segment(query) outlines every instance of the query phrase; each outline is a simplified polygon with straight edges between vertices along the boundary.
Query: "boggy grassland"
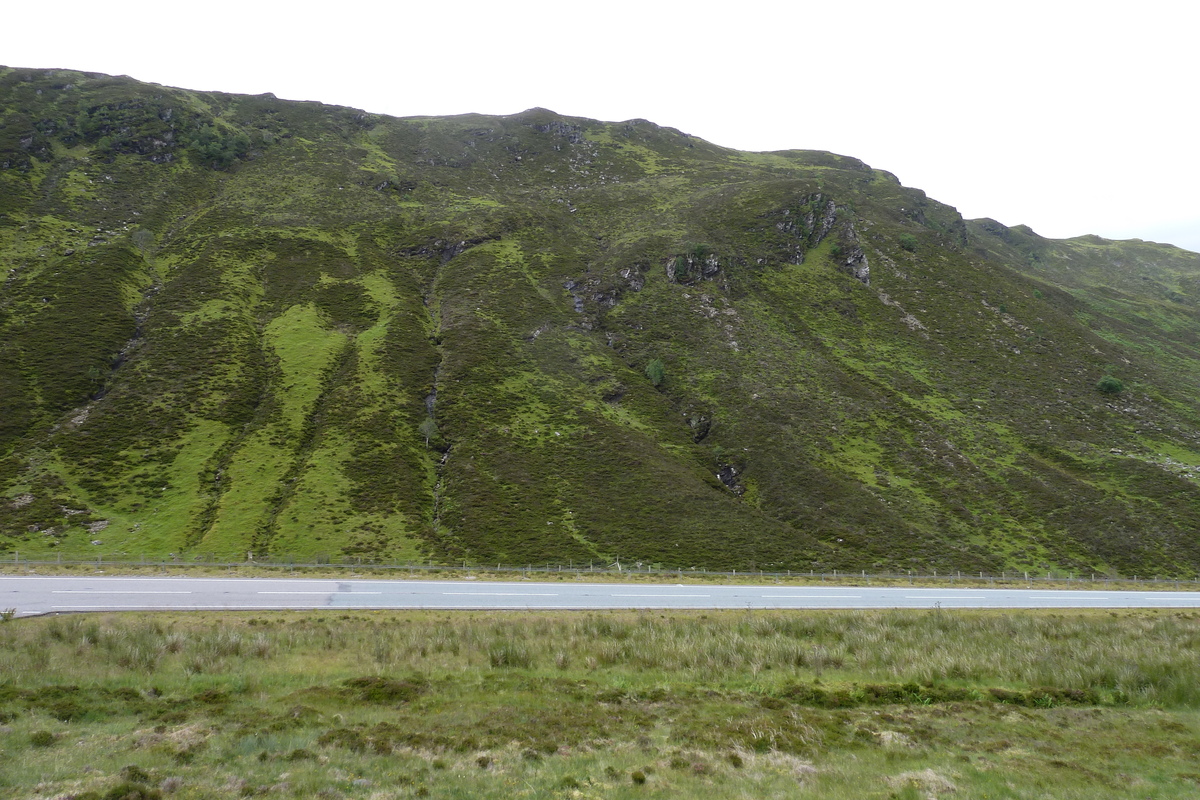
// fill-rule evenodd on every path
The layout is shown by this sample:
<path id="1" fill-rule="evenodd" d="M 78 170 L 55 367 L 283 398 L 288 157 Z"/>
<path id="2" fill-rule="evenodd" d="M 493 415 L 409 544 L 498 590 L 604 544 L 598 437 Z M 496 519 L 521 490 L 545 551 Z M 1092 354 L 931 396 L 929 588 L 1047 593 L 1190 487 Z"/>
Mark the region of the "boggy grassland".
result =
<path id="1" fill-rule="evenodd" d="M 10 620 L 0 627 L 0 798 L 278 797 L 369 798 L 653 797 L 1014 798 L 1193 798 L 1200 789 L 1200 613 L 1145 611 L 1038 613 L 892 611 L 884 612 L 490 613 L 397 612 L 75 616 Z"/>

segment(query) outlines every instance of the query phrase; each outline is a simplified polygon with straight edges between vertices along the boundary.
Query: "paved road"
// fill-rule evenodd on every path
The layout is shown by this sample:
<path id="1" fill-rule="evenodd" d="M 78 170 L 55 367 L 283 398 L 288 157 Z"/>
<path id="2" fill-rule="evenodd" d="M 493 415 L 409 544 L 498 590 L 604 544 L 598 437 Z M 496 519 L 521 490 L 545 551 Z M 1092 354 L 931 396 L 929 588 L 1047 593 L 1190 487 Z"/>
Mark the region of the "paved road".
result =
<path id="1" fill-rule="evenodd" d="M 1071 591 L 1062 590 L 836 587 L 770 585 L 734 586 L 557 582 L 541 583 L 526 581 L 501 583 L 462 581 L 167 578 L 44 576 L 0 577 L 0 610 L 15 609 L 18 616 L 82 611 L 310 609 L 653 609 L 980 608 L 1200 608 L 1200 592 Z"/>

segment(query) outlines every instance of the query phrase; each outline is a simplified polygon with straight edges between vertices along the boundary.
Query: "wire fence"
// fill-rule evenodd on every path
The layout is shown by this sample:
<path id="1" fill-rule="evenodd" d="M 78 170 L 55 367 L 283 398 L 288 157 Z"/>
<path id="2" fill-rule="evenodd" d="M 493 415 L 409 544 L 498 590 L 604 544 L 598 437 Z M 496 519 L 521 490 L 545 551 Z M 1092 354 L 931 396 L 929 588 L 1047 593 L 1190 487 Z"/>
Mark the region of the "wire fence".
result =
<path id="1" fill-rule="evenodd" d="M 99 570 L 141 569 L 178 570 L 197 568 L 233 571 L 248 568 L 289 571 L 371 572 L 393 577 L 441 574 L 484 574 L 519 577 L 562 575 L 641 578 L 654 577 L 683 579 L 726 580 L 803 581 L 832 583 L 929 584 L 1014 585 L 1063 584 L 1094 588 L 1126 585 L 1152 589 L 1200 591 L 1200 577 L 1125 576 L 1061 571 L 1003 571 L 999 575 L 983 572 L 875 572 L 847 570 L 714 570 L 694 567 L 672 568 L 640 562 L 571 562 L 567 564 L 487 564 L 465 561 L 456 564 L 375 559 L 367 557 L 320 555 L 308 558 L 293 558 L 285 556 L 256 557 L 250 554 L 244 559 L 220 558 L 217 554 L 159 557 L 117 557 L 102 554 L 92 558 L 22 558 L 19 553 L 0 557 L 0 569 L 36 571 L 40 568 L 89 567 Z"/>

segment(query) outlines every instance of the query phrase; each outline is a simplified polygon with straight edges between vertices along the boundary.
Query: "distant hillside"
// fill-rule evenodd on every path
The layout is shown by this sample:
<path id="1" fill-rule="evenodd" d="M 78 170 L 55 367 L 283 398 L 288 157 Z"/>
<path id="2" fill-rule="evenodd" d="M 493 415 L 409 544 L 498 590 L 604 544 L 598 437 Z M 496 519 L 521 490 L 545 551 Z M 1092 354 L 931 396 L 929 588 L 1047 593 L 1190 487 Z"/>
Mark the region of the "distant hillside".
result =
<path id="1" fill-rule="evenodd" d="M 989 570 L 1057 568 L 1132 574 L 1194 574 L 1200 566 L 1199 255 L 1163 245 L 1084 237 L 1060 242 L 960 214 L 854 159 L 811 150 L 746 154 L 640 120 L 609 124 L 535 109 L 508 117 L 393 118 L 314 103 L 186 91 L 93 74 L 0 68 L 0 489 L 0 549 L 30 553 L 355 555 L 504 564 L 617 560 L 683 567 Z"/>

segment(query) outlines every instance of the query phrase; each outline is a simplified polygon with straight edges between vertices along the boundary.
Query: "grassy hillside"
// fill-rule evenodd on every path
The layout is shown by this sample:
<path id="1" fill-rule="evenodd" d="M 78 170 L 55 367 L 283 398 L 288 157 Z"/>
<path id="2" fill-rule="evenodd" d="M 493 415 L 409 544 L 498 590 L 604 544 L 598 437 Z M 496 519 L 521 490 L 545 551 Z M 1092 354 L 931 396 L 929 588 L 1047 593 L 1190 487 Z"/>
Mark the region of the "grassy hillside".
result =
<path id="1" fill-rule="evenodd" d="M 1200 255 L 1148 243 L 1041 239 L 1028 230 L 974 221 L 854 159 L 818 152 L 740 153 L 640 120 L 610 124 L 534 110 L 507 117 L 391 118 L 315 103 L 193 92 L 70 71 L 0 70 L 0 464 L 0 547 L 33 553 L 334 554 L 481 562 L 612 561 L 746 568 L 1072 569 L 1135 574 L 1193 574 L 1200 568 L 1195 308 Z M 1114 394 L 1096 388 L 1108 376 L 1122 387 Z"/>

